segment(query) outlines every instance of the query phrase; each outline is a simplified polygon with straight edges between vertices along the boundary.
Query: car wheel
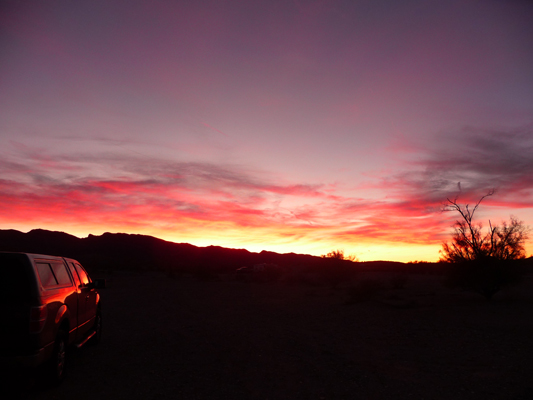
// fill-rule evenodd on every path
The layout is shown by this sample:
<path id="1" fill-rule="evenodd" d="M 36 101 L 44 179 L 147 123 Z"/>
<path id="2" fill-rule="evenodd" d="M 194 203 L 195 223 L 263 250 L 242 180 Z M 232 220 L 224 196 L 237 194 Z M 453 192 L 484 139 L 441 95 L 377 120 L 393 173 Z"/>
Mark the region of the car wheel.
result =
<path id="1" fill-rule="evenodd" d="M 48 383 L 52 385 L 56 385 L 60 383 L 63 379 L 65 374 L 66 369 L 67 342 L 66 335 L 63 331 L 59 331 L 56 338 L 52 355 L 46 366 L 46 370 Z"/>
<path id="2" fill-rule="evenodd" d="M 94 327 L 93 328 L 95 332 L 95 335 L 91 338 L 89 343 L 92 345 L 95 345 L 99 343 L 101 339 L 102 333 L 102 318 L 101 313 L 102 312 L 98 311 L 95 317 Z"/>

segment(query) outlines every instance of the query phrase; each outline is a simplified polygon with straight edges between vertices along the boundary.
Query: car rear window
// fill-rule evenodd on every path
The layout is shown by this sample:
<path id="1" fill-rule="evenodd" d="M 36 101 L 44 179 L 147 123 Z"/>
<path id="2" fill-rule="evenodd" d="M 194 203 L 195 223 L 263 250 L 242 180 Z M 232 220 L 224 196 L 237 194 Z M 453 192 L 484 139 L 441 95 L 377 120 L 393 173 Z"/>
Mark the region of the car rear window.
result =
<path id="1" fill-rule="evenodd" d="M 54 274 L 59 285 L 69 285 L 71 284 L 71 280 L 66 268 L 66 265 L 62 262 L 52 262 L 51 264 Z"/>
<path id="2" fill-rule="evenodd" d="M 67 271 L 66 266 L 63 262 L 57 261 L 52 261 L 48 262 L 42 261 L 37 261 L 36 264 L 37 269 L 41 283 L 44 288 L 52 288 L 58 286 L 62 286 L 71 285 L 71 281 Z"/>
<path id="3" fill-rule="evenodd" d="M 30 272 L 31 265 L 24 254 L 14 254 L 0 253 L 0 273 L 2 285 L 2 290 L 0 290 L 0 301 L 3 303 L 15 303 L 23 299 L 28 299 L 31 294 L 31 288 L 35 285 Z"/>
<path id="4" fill-rule="evenodd" d="M 51 269 L 51 267 L 49 263 L 38 262 L 36 265 L 39 276 L 41 283 L 41 285 L 45 288 L 49 288 L 55 286 L 57 286 L 57 282 L 53 273 Z"/>

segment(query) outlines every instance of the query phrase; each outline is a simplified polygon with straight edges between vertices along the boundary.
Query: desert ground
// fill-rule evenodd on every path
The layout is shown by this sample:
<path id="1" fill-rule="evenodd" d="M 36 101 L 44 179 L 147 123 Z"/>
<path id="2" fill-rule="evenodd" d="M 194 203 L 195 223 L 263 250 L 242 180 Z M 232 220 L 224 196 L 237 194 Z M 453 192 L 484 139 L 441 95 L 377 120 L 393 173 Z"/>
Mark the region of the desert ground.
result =
<path id="1" fill-rule="evenodd" d="M 31 399 L 268 399 L 499 399 L 525 400 L 533 398 L 533 281 L 530 275 L 519 285 L 502 291 L 490 302 L 477 294 L 446 288 L 438 275 L 410 274 L 401 288 L 394 288 L 390 274 L 368 273 L 365 278 L 380 282 L 381 288 L 375 295 L 353 302 L 347 285 L 335 287 L 308 283 L 240 281 L 226 275 L 218 281 L 201 281 L 189 276 L 171 277 L 163 273 L 123 272 L 106 272 L 107 288 L 102 291 L 104 318 L 104 332 L 101 344 L 74 351 L 70 354 L 68 376 L 58 388 L 47 388 L 26 377 L 12 380 L 7 384 L 19 394 L 15 397 Z"/>

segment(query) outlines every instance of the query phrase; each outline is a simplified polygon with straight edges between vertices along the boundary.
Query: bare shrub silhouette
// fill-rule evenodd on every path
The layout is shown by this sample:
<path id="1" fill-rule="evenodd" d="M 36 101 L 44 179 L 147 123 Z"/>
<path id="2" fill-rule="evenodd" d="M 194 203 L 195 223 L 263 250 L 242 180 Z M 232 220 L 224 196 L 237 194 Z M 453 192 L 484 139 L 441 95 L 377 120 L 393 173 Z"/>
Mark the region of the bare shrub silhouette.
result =
<path id="1" fill-rule="evenodd" d="M 345 260 L 354 262 L 358 262 L 359 260 L 357 256 L 353 254 L 349 255 L 346 255 L 342 249 L 338 249 L 330 252 L 325 255 L 320 256 L 323 258 Z"/>
<path id="2" fill-rule="evenodd" d="M 352 277 L 355 271 L 353 267 L 353 263 L 359 261 L 355 255 L 345 255 L 344 250 L 337 249 L 321 256 L 325 262 L 321 272 L 321 277 L 323 281 L 329 284 L 333 288 L 337 288 L 339 284 L 349 281 Z"/>
<path id="3" fill-rule="evenodd" d="M 469 204 L 461 205 L 457 202 L 457 197 L 451 201 L 448 197 L 444 211 L 457 211 L 462 219 L 455 221 L 453 234 L 451 243 L 443 242 L 440 261 L 450 264 L 447 284 L 453 287 L 459 287 L 479 293 L 490 300 L 501 288 L 520 280 L 520 273 L 513 260 L 525 258 L 525 242 L 528 238 L 529 229 L 520 221 L 512 215 L 509 222 L 503 222 L 502 226 L 493 226 L 489 219 L 489 228 L 484 235 L 481 223 L 474 223 L 474 215 L 480 204 L 485 198 L 493 195 L 495 190 L 491 190 L 478 201 L 472 209 Z"/>

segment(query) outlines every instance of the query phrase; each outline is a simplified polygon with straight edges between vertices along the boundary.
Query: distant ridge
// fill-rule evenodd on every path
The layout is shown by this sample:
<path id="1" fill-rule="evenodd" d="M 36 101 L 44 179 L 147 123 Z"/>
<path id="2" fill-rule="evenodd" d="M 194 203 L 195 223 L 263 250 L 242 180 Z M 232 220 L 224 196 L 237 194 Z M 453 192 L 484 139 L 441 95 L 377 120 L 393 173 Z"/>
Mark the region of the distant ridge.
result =
<path id="1" fill-rule="evenodd" d="M 174 243 L 146 235 L 118 233 L 105 233 L 99 236 L 90 235 L 86 238 L 80 238 L 63 232 L 35 229 L 25 233 L 15 230 L 0 230 L 0 251 L 15 251 L 65 256 L 77 259 L 90 269 L 100 270 L 106 269 L 151 270 L 189 272 L 194 273 L 205 271 L 219 273 L 233 271 L 237 268 L 262 263 L 273 263 L 285 269 L 292 268 L 313 270 L 323 267 L 326 260 L 320 257 L 293 253 L 280 254 L 268 251 L 254 253 L 244 249 L 230 249 L 217 246 L 198 247 L 187 243 Z M 359 269 L 385 270 L 402 269 L 408 264 L 386 261 L 373 261 L 350 264 Z M 427 265 L 411 266 L 410 269 L 420 269 L 429 267 Z"/>
<path id="2" fill-rule="evenodd" d="M 195 272 L 206 268 L 214 272 L 225 272 L 234 270 L 242 266 L 249 266 L 260 263 L 274 263 L 281 267 L 294 266 L 312 266 L 321 262 L 323 258 L 307 255 L 290 253 L 286 254 L 264 251 L 260 253 L 253 253 L 243 249 L 230 249 L 217 246 L 199 247 L 185 243 L 174 243 L 146 235 L 118 233 L 105 233 L 99 236 L 90 235 L 86 238 L 81 238 L 62 232 L 35 229 L 25 233 L 15 230 L 0 230 L 0 251 L 14 251 L 65 256 L 75 258 L 91 269 L 169 270 L 177 270 L 187 272 Z"/>

